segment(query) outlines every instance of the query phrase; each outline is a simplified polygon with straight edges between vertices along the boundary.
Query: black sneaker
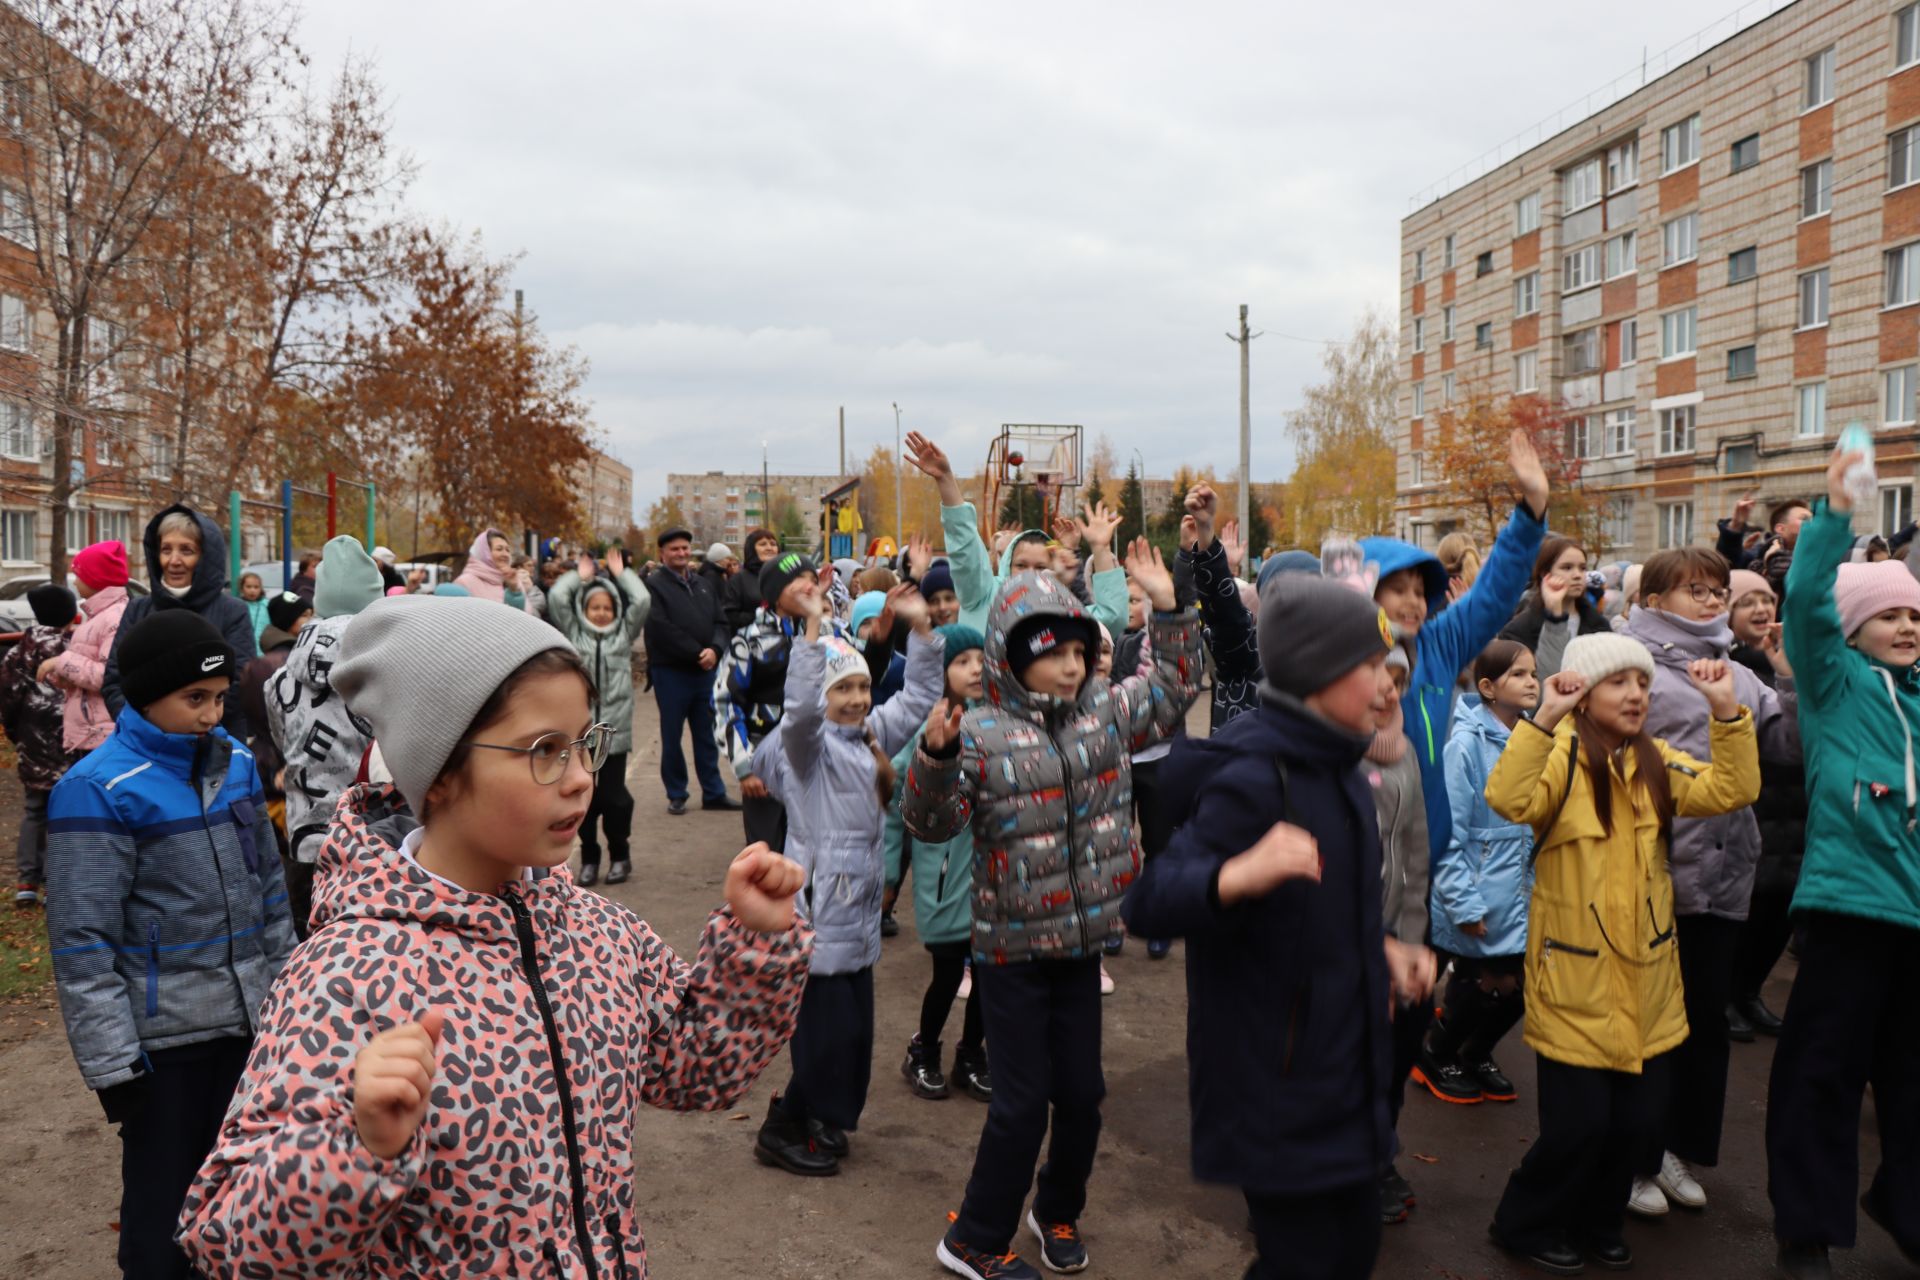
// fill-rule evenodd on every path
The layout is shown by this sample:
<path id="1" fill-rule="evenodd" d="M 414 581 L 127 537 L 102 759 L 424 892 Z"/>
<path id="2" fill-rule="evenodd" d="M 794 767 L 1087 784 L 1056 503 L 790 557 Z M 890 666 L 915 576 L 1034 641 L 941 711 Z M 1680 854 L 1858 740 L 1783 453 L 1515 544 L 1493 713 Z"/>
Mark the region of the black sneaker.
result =
<path id="1" fill-rule="evenodd" d="M 970 1053 L 963 1045 L 955 1054 L 953 1078 L 968 1095 L 981 1102 L 990 1102 L 992 1097 L 992 1082 L 984 1046 Z"/>
<path id="2" fill-rule="evenodd" d="M 1481 1103 L 1483 1097 L 1482 1088 L 1457 1061 L 1439 1059 L 1423 1044 L 1410 1079 L 1426 1088 L 1438 1100 L 1448 1103 L 1466 1105 Z"/>
<path id="3" fill-rule="evenodd" d="M 1383 1190 L 1390 1188 L 1400 1199 L 1403 1204 L 1409 1208 L 1416 1207 L 1417 1198 L 1410 1182 L 1398 1171 L 1397 1166 L 1390 1164 L 1381 1179 Z"/>
<path id="4" fill-rule="evenodd" d="M 1153 960 L 1163 960 L 1169 956 L 1171 949 L 1171 940 L 1157 939 L 1148 941 L 1147 950 L 1149 958 Z"/>
<path id="5" fill-rule="evenodd" d="M 1477 1084 L 1483 1100 L 1504 1103 L 1517 1101 L 1517 1089 L 1489 1054 L 1475 1061 L 1470 1059 L 1463 1063 L 1465 1079 L 1470 1084 Z"/>
<path id="6" fill-rule="evenodd" d="M 1395 1225 L 1405 1222 L 1410 1214 L 1405 1195 L 1393 1185 L 1390 1175 L 1382 1175 L 1378 1185 L 1381 1222 L 1385 1225 Z"/>
<path id="7" fill-rule="evenodd" d="M 892 912 L 883 912 L 880 923 L 880 932 L 883 938 L 889 938 L 897 936 L 900 931 L 900 927 Z"/>
<path id="8" fill-rule="evenodd" d="M 1523 1259 L 1535 1267 L 1550 1274 L 1564 1276 L 1578 1276 L 1585 1272 L 1583 1256 L 1564 1241 L 1535 1248 L 1523 1247 L 1509 1242 L 1495 1225 L 1488 1228 L 1489 1238 L 1495 1246 L 1503 1251 Z"/>
<path id="9" fill-rule="evenodd" d="M 1117 956 L 1123 953 L 1125 938 L 1125 933 L 1111 933 L 1103 941 L 1104 953 L 1108 956 Z"/>
<path id="10" fill-rule="evenodd" d="M 617 885 L 625 882 L 630 878 L 632 869 L 630 860 L 620 859 L 612 861 L 606 880 L 607 885 Z"/>
<path id="11" fill-rule="evenodd" d="M 1048 1269 L 1057 1273 L 1075 1273 L 1086 1269 L 1090 1262 L 1075 1222 L 1041 1223 L 1030 1209 L 1026 1218 L 1026 1226 L 1040 1240 L 1042 1262 Z"/>
<path id="12" fill-rule="evenodd" d="M 599 881 L 599 866 L 597 862 L 583 863 L 579 873 L 575 878 L 577 884 L 582 887 L 592 887 Z"/>
<path id="13" fill-rule="evenodd" d="M 739 811 L 742 807 L 742 803 L 724 794 L 716 798 L 703 798 L 701 807 L 705 811 Z"/>
<path id="14" fill-rule="evenodd" d="M 668 810 L 670 815 L 679 816 L 684 815 L 687 811 L 687 800 L 684 798 L 670 799 Z"/>
<path id="15" fill-rule="evenodd" d="M 972 1248 L 956 1239 L 953 1226 L 949 1228 L 936 1248 L 936 1259 L 948 1271 L 971 1280 L 1040 1280 L 1040 1273 L 1012 1251 L 995 1256 Z"/>
<path id="16" fill-rule="evenodd" d="M 937 1041 L 931 1046 L 923 1045 L 917 1032 L 910 1042 L 900 1070 L 914 1095 L 927 1100 L 943 1100 L 950 1096 L 949 1084 L 940 1069 L 941 1047 Z"/>
<path id="17" fill-rule="evenodd" d="M 1779 1274 L 1790 1280 L 1832 1280 L 1833 1273 L 1827 1247 L 1823 1245 L 1791 1245 L 1783 1243 L 1778 1247 L 1777 1266 Z"/>
<path id="18" fill-rule="evenodd" d="M 1729 1040 L 1738 1043 L 1754 1043 L 1757 1037 L 1756 1027 L 1749 1021 L 1740 1005 L 1736 1002 L 1727 1004 L 1725 1011 Z"/>

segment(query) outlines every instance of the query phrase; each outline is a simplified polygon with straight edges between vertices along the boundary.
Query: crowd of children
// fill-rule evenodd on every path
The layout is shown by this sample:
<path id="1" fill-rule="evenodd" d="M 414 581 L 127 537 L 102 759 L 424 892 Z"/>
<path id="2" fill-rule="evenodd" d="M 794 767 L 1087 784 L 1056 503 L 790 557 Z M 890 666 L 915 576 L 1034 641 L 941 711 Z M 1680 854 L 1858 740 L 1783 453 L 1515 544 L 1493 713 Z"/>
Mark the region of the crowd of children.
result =
<path id="1" fill-rule="evenodd" d="M 1207 485 L 1193 488 L 1171 563 L 1142 539 L 1117 552 L 1108 508 L 986 540 L 939 447 L 909 434 L 907 459 L 938 486 L 946 559 L 916 535 L 889 565 L 821 564 L 761 529 L 696 572 L 684 529 L 661 537 L 661 567 L 642 579 L 616 550 L 533 582 L 497 531 L 480 531 L 455 599 L 411 597 L 355 539 L 334 538 L 286 593 L 225 582 L 220 529 L 185 506 L 155 515 L 145 538 L 152 591 L 128 606 L 125 549 L 102 543 L 75 556 L 76 585 L 32 592 L 35 622 L 0 664 L 0 712 L 27 794 L 16 902 L 46 907 L 63 1015 L 77 1063 L 124 1144 L 120 1264 L 126 1276 L 388 1274 L 644 1275 L 632 1111 L 728 1107 L 786 1050 L 792 1066 L 750 1148 L 772 1168 L 817 1177 L 853 1162 L 877 1041 L 895 1033 L 907 1092 L 987 1104 L 969 1175 L 932 1253 L 954 1275 L 1002 1280 L 1060 1272 L 1092 1266 L 1085 1212 L 1102 1130 L 1103 960 L 1133 935 L 1159 960 L 1184 939 L 1193 1172 L 1244 1193 L 1259 1277 L 1361 1278 L 1419 1197 L 1397 1161 L 1405 1089 L 1459 1106 L 1533 1098 L 1538 1135 L 1489 1209 L 1493 1243 L 1552 1275 L 1633 1265 L 1623 1216 L 1707 1207 L 1725 1119 L 1730 1040 L 1777 1034 L 1765 1129 L 1780 1272 L 1817 1280 L 1855 1239 L 1859 1113 L 1871 1085 L 1882 1164 L 1859 1207 L 1920 1261 L 1920 1040 L 1902 981 L 1920 959 L 1920 578 L 1856 548 L 1841 455 L 1819 504 L 1785 504 L 1750 548 L 1742 504 L 1715 550 L 1682 547 L 1604 574 L 1546 524 L 1548 479 L 1523 432 L 1510 456 L 1518 505 L 1485 555 L 1452 539 L 1439 555 L 1384 536 L 1268 556 L 1256 573 Z M 724 756 L 740 784 L 745 840 L 694 957 L 678 959 L 642 921 L 589 888 L 632 874 L 633 645 L 646 636 L 670 815 L 690 798 L 680 734 L 691 723 L 704 807 L 735 808 L 715 765 Z M 877 1026 L 873 982 L 906 892 L 928 976 L 913 1027 Z M 1760 991 L 1791 938 L 1800 967 L 1782 1018 Z M 1499 1047 L 1517 1023 L 1536 1064 L 1524 1088 Z M 1210 667 L 1211 733 L 1184 732 Z"/>

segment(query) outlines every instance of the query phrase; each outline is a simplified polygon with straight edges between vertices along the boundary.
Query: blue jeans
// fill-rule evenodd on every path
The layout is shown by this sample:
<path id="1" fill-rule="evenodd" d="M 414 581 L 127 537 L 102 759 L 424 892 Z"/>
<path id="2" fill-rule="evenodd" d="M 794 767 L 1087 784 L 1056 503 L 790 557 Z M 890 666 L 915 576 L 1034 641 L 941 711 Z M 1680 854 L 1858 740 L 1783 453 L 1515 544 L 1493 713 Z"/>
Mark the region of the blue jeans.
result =
<path id="1" fill-rule="evenodd" d="M 722 800 L 727 794 L 718 766 L 718 748 L 713 734 L 712 673 L 661 667 L 653 670 L 651 676 L 661 724 L 661 777 L 670 800 L 685 800 L 688 796 L 688 775 L 681 740 L 683 732 L 690 724 L 693 736 L 693 752 L 704 800 Z"/>

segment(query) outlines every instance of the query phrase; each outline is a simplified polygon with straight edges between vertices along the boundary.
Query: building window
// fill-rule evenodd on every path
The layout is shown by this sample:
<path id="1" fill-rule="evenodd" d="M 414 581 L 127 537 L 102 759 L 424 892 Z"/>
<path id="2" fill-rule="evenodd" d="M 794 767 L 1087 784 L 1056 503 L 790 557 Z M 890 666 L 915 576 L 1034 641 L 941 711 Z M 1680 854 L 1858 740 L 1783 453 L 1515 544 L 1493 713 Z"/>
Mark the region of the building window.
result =
<path id="1" fill-rule="evenodd" d="M 1897 189 L 1920 179 L 1920 127 L 1910 127 L 1893 132 L 1889 137 L 1888 174 L 1888 189 Z"/>
<path id="2" fill-rule="evenodd" d="M 1424 408 L 1425 392 L 1423 383 L 1415 383 L 1412 388 L 1412 416 L 1419 417 L 1424 416 Z"/>
<path id="3" fill-rule="evenodd" d="M 1661 317 L 1662 359 L 1679 358 L 1693 355 L 1696 350 L 1696 334 L 1697 306 L 1692 306 L 1665 314 Z"/>
<path id="4" fill-rule="evenodd" d="M 1795 436 L 1801 438 L 1824 436 L 1826 429 L 1826 385 L 1824 381 L 1803 384 L 1796 388 Z"/>
<path id="5" fill-rule="evenodd" d="M 1602 196 L 1601 183 L 1601 157 L 1595 156 L 1579 163 L 1565 171 L 1563 175 L 1563 215 L 1581 210 L 1598 202 Z"/>
<path id="6" fill-rule="evenodd" d="M 28 248 L 33 248 L 36 244 L 31 212 L 24 192 L 10 185 L 0 185 L 0 236 Z"/>
<path id="7" fill-rule="evenodd" d="M 1420 452 L 1414 451 L 1409 454 L 1410 472 L 1410 484 L 1415 487 L 1425 484 L 1423 476 L 1423 460 Z"/>
<path id="8" fill-rule="evenodd" d="M 1455 319 L 1456 309 L 1454 305 L 1448 305 L 1443 308 L 1442 317 L 1442 342 L 1452 342 L 1455 338 Z"/>
<path id="9" fill-rule="evenodd" d="M 31 406 L 22 401 L 0 401 L 0 455 L 17 460 L 34 460 L 38 457 Z"/>
<path id="10" fill-rule="evenodd" d="M 1688 213 L 1665 223 L 1663 227 L 1663 266 L 1671 266 L 1693 260 L 1697 257 L 1697 235 L 1698 213 Z"/>
<path id="11" fill-rule="evenodd" d="M 1920 300 L 1920 242 L 1889 251 L 1885 254 L 1886 268 L 1886 305 L 1890 307 L 1906 305 Z"/>
<path id="12" fill-rule="evenodd" d="M 1801 218 L 1806 219 L 1827 214 L 1831 208 L 1832 180 L 1832 163 L 1829 158 L 1801 170 Z"/>
<path id="13" fill-rule="evenodd" d="M 1607 191 L 1611 193 L 1633 185 L 1637 183 L 1638 141 L 1637 137 L 1608 149 L 1606 156 Z"/>
<path id="14" fill-rule="evenodd" d="M 149 453 L 149 472 L 153 477 L 170 477 L 174 464 L 174 438 L 167 428 L 154 428 L 149 435 L 150 446 Z"/>
<path id="15" fill-rule="evenodd" d="M 1757 349 L 1754 344 L 1730 349 L 1728 353 L 1727 377 L 1729 381 L 1753 378 L 1757 376 Z"/>
<path id="16" fill-rule="evenodd" d="M 1822 326 L 1828 323 L 1829 313 L 1829 269 L 1823 268 L 1798 277 L 1798 299 L 1797 328 L 1804 329 Z"/>
<path id="17" fill-rule="evenodd" d="M 1896 69 L 1910 65 L 1920 60 L 1920 4 L 1909 4 L 1898 11 L 1895 18 L 1896 23 L 1895 46 Z"/>
<path id="18" fill-rule="evenodd" d="M 1830 47 L 1805 60 L 1805 85 L 1803 97 L 1803 109 L 1809 110 L 1831 101 L 1834 95 L 1835 50 Z"/>
<path id="19" fill-rule="evenodd" d="M 1696 162 L 1698 158 L 1700 117 L 1697 113 L 1680 122 L 1662 130 L 1662 174 L 1669 173 Z"/>
<path id="20" fill-rule="evenodd" d="M 1913 521 L 1913 490 L 1911 484 L 1887 484 L 1880 489 L 1880 517 L 1879 532 L 1884 537 L 1891 538 Z"/>
<path id="21" fill-rule="evenodd" d="M 1416 317 L 1413 322 L 1412 350 L 1417 353 L 1423 352 L 1425 348 L 1424 327 L 1425 323 L 1424 318 Z"/>
<path id="22" fill-rule="evenodd" d="M 1635 231 L 1628 231 L 1605 241 L 1605 276 L 1609 280 L 1633 273 L 1637 267 L 1637 240 Z"/>
<path id="23" fill-rule="evenodd" d="M 1413 272 L 1413 282 L 1418 283 L 1425 279 L 1424 267 L 1425 253 L 1423 249 L 1414 251 Z"/>
<path id="24" fill-rule="evenodd" d="M 1562 293 L 1570 293 L 1601 283 L 1602 255 L 1603 245 L 1596 243 L 1568 253 L 1562 257 L 1563 280 Z"/>
<path id="25" fill-rule="evenodd" d="M 1728 284 L 1735 284 L 1750 280 L 1757 276 L 1757 247 L 1751 246 L 1731 253 L 1728 259 Z"/>
<path id="26" fill-rule="evenodd" d="M 1591 459 L 1598 456 L 1596 434 L 1593 430 L 1591 419 L 1584 414 L 1569 420 L 1567 426 L 1567 449 L 1569 456 L 1578 459 Z"/>
<path id="27" fill-rule="evenodd" d="M 1596 326 L 1562 336 L 1563 360 L 1566 376 L 1573 377 L 1582 376 L 1600 371 L 1603 367 L 1600 338 L 1601 330 Z"/>
<path id="28" fill-rule="evenodd" d="M 1687 405 L 1682 407 L 1660 410 L 1656 452 L 1662 456 L 1695 452 L 1695 406 Z"/>
<path id="29" fill-rule="evenodd" d="M 0 347 L 23 351 L 30 349 L 32 337 L 31 306 L 26 299 L 9 294 L 0 294 Z"/>
<path id="30" fill-rule="evenodd" d="M 1637 318 L 1628 318 L 1619 322 L 1619 362 L 1622 367 L 1634 365 L 1637 361 Z"/>
<path id="31" fill-rule="evenodd" d="M 97 535 L 100 541 L 119 541 L 125 546 L 129 545 L 132 534 L 131 527 L 131 512 L 124 510 L 111 510 L 103 509 L 96 512 L 97 520 Z"/>
<path id="32" fill-rule="evenodd" d="M 98 426 L 93 429 L 95 448 L 95 461 L 101 465 L 110 465 L 113 460 L 113 436 L 105 426 Z"/>
<path id="33" fill-rule="evenodd" d="M 1442 406 L 1449 406 L 1455 401 L 1456 375 L 1452 372 L 1445 372 L 1442 377 Z"/>
<path id="34" fill-rule="evenodd" d="M 1536 192 L 1520 198 L 1515 204 L 1515 232 L 1516 238 L 1539 229 L 1541 214 L 1541 196 Z"/>
<path id="35" fill-rule="evenodd" d="M 1632 407 L 1610 411 L 1605 418 L 1605 451 L 1608 456 L 1621 456 L 1633 453 L 1636 422 L 1636 410 Z"/>
<path id="36" fill-rule="evenodd" d="M 1538 390 L 1538 362 L 1537 353 L 1533 351 L 1525 351 L 1514 356 L 1514 389 L 1516 393 L 1532 392 Z"/>
<path id="37" fill-rule="evenodd" d="M 1536 313 L 1539 308 L 1539 275 L 1536 270 L 1516 279 L 1514 286 L 1514 307 L 1516 316 L 1524 316 Z"/>
<path id="38" fill-rule="evenodd" d="M 85 547 L 91 542 L 88 530 L 88 511 L 70 505 L 66 515 L 66 542 L 69 553 Z"/>
<path id="39" fill-rule="evenodd" d="M 1694 505 L 1692 501 L 1658 504 L 1657 508 L 1659 520 L 1659 549 L 1673 549 L 1690 545 L 1693 539 L 1693 527 Z"/>
<path id="40" fill-rule="evenodd" d="M 1633 540 L 1633 517 L 1634 501 L 1631 496 L 1619 496 L 1608 499 L 1603 518 L 1603 538 L 1609 548 L 1629 547 Z"/>
<path id="41" fill-rule="evenodd" d="M 1883 372 L 1883 421 L 1888 424 L 1910 424 L 1916 420 L 1916 393 L 1920 386 L 1916 376 L 1920 371 L 1920 365 L 1906 365 Z"/>
<path id="42" fill-rule="evenodd" d="M 36 512 L 29 510 L 7 510 L 0 513 L 0 560 L 15 563 L 33 563 L 37 553 L 37 525 Z"/>
<path id="43" fill-rule="evenodd" d="M 1450 270 L 1455 267 L 1456 257 L 1456 235 L 1450 234 L 1443 239 L 1443 270 Z"/>
<path id="44" fill-rule="evenodd" d="M 1492 251 L 1485 251 L 1478 255 L 1476 261 L 1476 278 L 1482 277 L 1494 271 L 1494 255 Z"/>
<path id="45" fill-rule="evenodd" d="M 1482 322 L 1476 325 L 1475 336 L 1475 349 L 1490 349 L 1494 346 L 1493 333 L 1493 327 L 1491 322 Z"/>
<path id="46" fill-rule="evenodd" d="M 1754 134 L 1738 140 L 1732 144 L 1731 153 L 1730 172 L 1737 173 L 1758 164 L 1760 156 L 1759 135 Z"/>

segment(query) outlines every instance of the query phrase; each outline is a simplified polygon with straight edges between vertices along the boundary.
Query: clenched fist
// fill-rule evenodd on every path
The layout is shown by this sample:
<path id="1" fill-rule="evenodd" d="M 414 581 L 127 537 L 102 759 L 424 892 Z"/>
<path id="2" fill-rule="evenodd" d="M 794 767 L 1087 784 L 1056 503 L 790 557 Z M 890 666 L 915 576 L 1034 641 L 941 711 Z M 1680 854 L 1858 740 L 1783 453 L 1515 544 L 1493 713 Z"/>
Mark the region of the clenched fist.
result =
<path id="1" fill-rule="evenodd" d="M 379 1033 L 359 1052 L 353 1067 L 354 1121 L 363 1146 L 382 1159 L 392 1158 L 404 1150 L 425 1118 L 431 1099 L 431 1083 L 437 1071 L 436 1052 L 444 1028 L 445 1012 L 435 1009 L 425 1012 L 420 1020 Z"/>
<path id="2" fill-rule="evenodd" d="M 1218 879 L 1218 895 L 1223 905 L 1266 895 L 1286 881 L 1296 879 L 1320 880 L 1323 863 L 1315 838 L 1304 829 L 1282 822 L 1275 824 L 1254 846 L 1222 863 Z"/>

